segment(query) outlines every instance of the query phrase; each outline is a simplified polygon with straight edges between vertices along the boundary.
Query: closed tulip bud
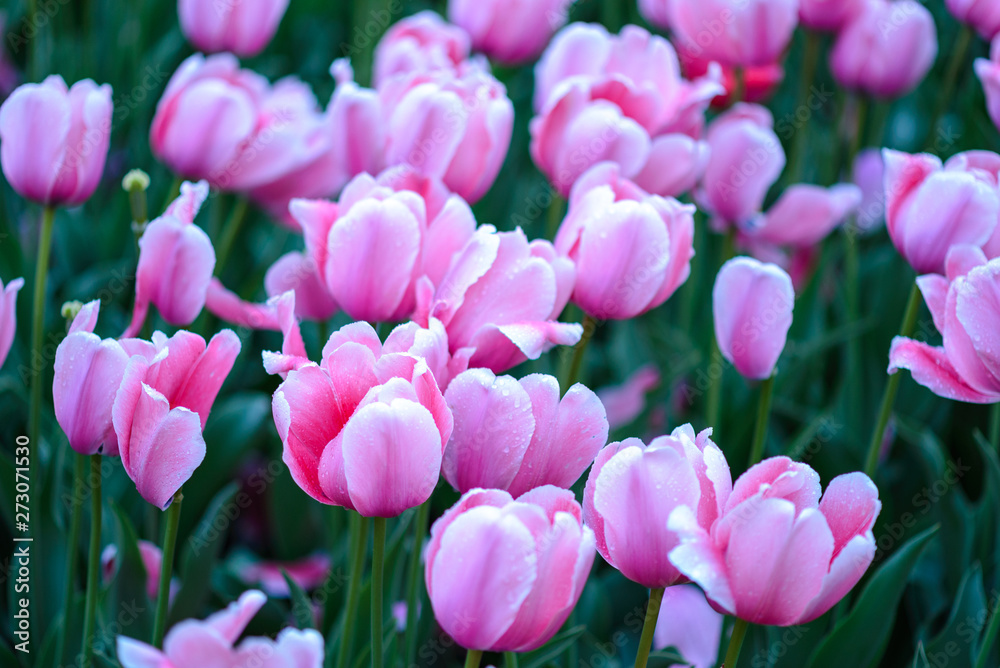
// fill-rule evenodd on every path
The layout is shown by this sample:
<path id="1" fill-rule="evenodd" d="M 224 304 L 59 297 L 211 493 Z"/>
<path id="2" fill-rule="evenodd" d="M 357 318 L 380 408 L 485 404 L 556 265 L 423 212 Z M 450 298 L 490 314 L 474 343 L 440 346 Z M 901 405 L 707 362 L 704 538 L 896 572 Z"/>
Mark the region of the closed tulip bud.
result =
<path id="1" fill-rule="evenodd" d="M 100 181 L 108 152 L 113 108 L 111 87 L 107 84 L 99 86 L 90 79 L 79 81 L 69 88 L 60 76 L 52 75 L 39 84 L 30 83 L 19 86 L 0 106 L 0 159 L 5 177 L 15 191 L 23 197 L 47 206 L 75 206 L 81 204 L 91 196 Z"/>
<path id="2" fill-rule="evenodd" d="M 242 57 L 250 57 L 262 51 L 274 35 L 288 5 L 288 0 L 220 0 L 209 2 L 202 0 L 178 0 L 178 11 L 181 28 L 185 36 L 198 50 L 208 53 L 228 51 Z"/>
<path id="3" fill-rule="evenodd" d="M 695 55 L 717 61 L 726 66 L 762 66 L 778 61 L 787 46 L 798 23 L 799 0 L 670 0 L 670 24 L 674 31 L 679 48 Z"/>
<path id="4" fill-rule="evenodd" d="M 527 1 L 508 3 L 501 0 L 450 0 L 448 4 L 448 16 L 450 21 L 468 32 L 474 48 L 500 63 L 515 64 L 531 59 L 539 55 L 552 35 L 567 21 L 568 8 L 573 0 L 557 0 Z"/>
<path id="5" fill-rule="evenodd" d="M 938 45 L 935 25 L 931 13 L 915 0 L 870 0 L 862 12 L 845 26 L 838 35 L 830 55 L 831 70 L 837 82 L 843 87 L 881 98 L 897 98 L 913 90 L 929 72 L 937 55 Z"/>
<path id="6" fill-rule="evenodd" d="M 690 425 L 683 425 L 668 436 L 660 436 L 647 445 L 635 437 L 609 444 L 601 451 L 591 469 L 584 492 L 584 515 L 586 524 L 594 530 L 598 550 L 604 559 L 628 578 L 646 587 L 660 588 L 689 581 L 666 557 L 679 542 L 677 535 L 667 528 L 667 520 L 675 508 L 688 505 L 696 515 L 699 526 L 709 527 L 721 513 L 732 486 L 731 474 L 723 452 L 711 441 L 711 428 L 696 434 Z"/>
<path id="7" fill-rule="evenodd" d="M 984 39 L 993 40 L 1000 32 L 1000 6 L 990 0 L 945 0 L 946 7 L 951 14 L 961 22 L 975 29 Z"/>
<path id="8" fill-rule="evenodd" d="M 795 296 L 791 278 L 784 270 L 773 264 L 765 264 L 751 258 L 737 257 L 726 262 L 718 273 L 713 289 L 713 310 L 715 333 L 721 354 L 747 379 L 762 380 L 770 377 L 783 350 L 791 323 Z"/>
<path id="9" fill-rule="evenodd" d="M 785 626 L 808 623 L 828 611 L 861 579 L 876 554 L 872 528 L 881 508 L 876 486 L 861 472 L 842 475 L 831 481 L 821 499 L 819 477 L 809 466 L 777 456 L 757 464 L 741 476 L 733 486 L 731 494 L 719 499 L 725 510 L 709 527 L 702 523 L 691 508 L 682 507 L 672 512 L 667 525 L 681 536 L 681 544 L 670 552 L 669 561 L 703 588 L 714 608 L 755 624 Z"/>
<path id="10" fill-rule="evenodd" d="M 23 278 L 18 278 L 8 282 L 5 287 L 0 280 L 0 366 L 1 368 L 12 346 L 16 331 L 16 300 L 18 292 L 23 286 L 24 282 Z"/>
<path id="11" fill-rule="evenodd" d="M 870 0 L 800 0 L 799 19 L 802 25 L 814 30 L 828 32 L 837 32 L 864 10 L 866 3 Z"/>
<path id="12" fill-rule="evenodd" d="M 439 71 L 454 74 L 469 57 L 471 48 L 469 35 L 461 27 L 449 24 L 436 13 L 428 10 L 420 12 L 396 22 L 388 29 L 375 48 L 373 72 L 373 85 L 378 88 L 395 77 Z"/>
<path id="13" fill-rule="evenodd" d="M 514 499 L 505 491 L 476 489 L 468 492 L 433 525 L 426 555 L 425 580 L 436 621 L 460 646 L 479 650 L 525 652 L 543 646 L 562 626 L 579 599 L 594 559 L 594 531 L 581 523 L 581 508 L 569 491 L 545 485 Z"/>

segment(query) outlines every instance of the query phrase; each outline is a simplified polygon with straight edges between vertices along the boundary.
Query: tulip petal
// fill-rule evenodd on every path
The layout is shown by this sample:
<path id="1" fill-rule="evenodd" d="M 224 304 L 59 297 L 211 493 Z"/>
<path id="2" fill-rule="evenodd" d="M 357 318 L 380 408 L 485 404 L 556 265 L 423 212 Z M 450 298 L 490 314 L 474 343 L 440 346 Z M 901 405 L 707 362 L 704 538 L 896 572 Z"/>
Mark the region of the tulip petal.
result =
<path id="1" fill-rule="evenodd" d="M 984 393 L 970 386 L 957 372 L 944 349 L 903 337 L 896 336 L 893 340 L 890 348 L 888 373 L 894 373 L 901 369 L 909 370 L 914 380 L 939 396 L 950 399 L 972 403 L 995 403 L 1000 396 Z"/>

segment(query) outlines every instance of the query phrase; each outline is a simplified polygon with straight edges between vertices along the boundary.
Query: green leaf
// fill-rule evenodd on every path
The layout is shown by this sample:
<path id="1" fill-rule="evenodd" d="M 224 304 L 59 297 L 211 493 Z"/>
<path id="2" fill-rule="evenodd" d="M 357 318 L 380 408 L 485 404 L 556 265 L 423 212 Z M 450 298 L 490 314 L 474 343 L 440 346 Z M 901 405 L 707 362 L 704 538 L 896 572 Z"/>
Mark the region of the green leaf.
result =
<path id="1" fill-rule="evenodd" d="M 289 588 L 292 605 L 292 612 L 296 622 L 296 626 L 301 629 L 313 628 L 313 615 L 312 606 L 309 598 L 305 591 L 290 577 L 285 569 L 281 569 L 281 573 Z"/>
<path id="2" fill-rule="evenodd" d="M 534 651 L 519 655 L 519 665 L 525 668 L 541 668 L 551 661 L 563 654 L 586 630 L 586 626 L 578 625 L 556 635 L 544 646 Z"/>
<path id="3" fill-rule="evenodd" d="M 966 573 L 961 583 L 947 622 L 941 632 L 930 641 L 925 647 L 926 657 L 933 662 L 938 663 L 939 656 L 951 668 L 971 668 L 974 663 L 978 640 L 986 618 L 986 597 L 983 585 L 982 569 L 976 563 Z"/>
<path id="4" fill-rule="evenodd" d="M 110 609 L 121 613 L 117 620 L 119 628 L 118 633 L 131 637 L 145 640 L 150 636 L 153 607 L 147 592 L 148 576 L 139 550 L 137 533 L 123 508 L 112 500 L 108 502 L 115 520 L 115 544 L 117 548 L 116 564 L 117 568 L 109 594 L 109 598 L 112 604 Z"/>
<path id="5" fill-rule="evenodd" d="M 939 529 L 935 526 L 917 535 L 906 543 L 880 567 L 868 583 L 851 611 L 818 646 L 809 663 L 810 668 L 841 668 L 845 666 L 873 666 L 878 665 L 892 630 L 898 605 L 906 585 L 908 577 L 923 550 Z"/>

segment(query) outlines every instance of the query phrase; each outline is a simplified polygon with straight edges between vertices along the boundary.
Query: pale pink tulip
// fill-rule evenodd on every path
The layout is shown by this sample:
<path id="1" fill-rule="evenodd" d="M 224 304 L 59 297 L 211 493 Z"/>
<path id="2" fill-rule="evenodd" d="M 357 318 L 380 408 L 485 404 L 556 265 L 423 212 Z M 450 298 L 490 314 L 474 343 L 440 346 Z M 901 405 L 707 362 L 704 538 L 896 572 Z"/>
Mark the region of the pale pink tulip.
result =
<path id="1" fill-rule="evenodd" d="M 723 626 L 723 616 L 711 608 L 703 592 L 693 585 L 679 585 L 667 588 L 664 592 L 653 638 L 653 649 L 660 650 L 672 647 L 679 651 L 687 664 L 697 668 L 713 668 L 717 665 L 719 649 Z"/>
<path id="2" fill-rule="evenodd" d="M 670 0 L 670 22 L 679 49 L 697 56 L 717 61 L 725 66 L 756 66 L 767 65 L 778 61 L 789 43 L 798 22 L 799 0 Z"/>
<path id="3" fill-rule="evenodd" d="M 853 166 L 853 182 L 859 187 L 862 194 L 862 198 L 856 219 L 856 225 L 863 232 L 869 232 L 884 221 L 885 211 L 885 197 L 884 175 L 885 171 L 882 153 L 877 149 L 865 149 L 858 154 Z"/>
<path id="4" fill-rule="evenodd" d="M 814 30 L 828 32 L 838 32 L 848 23 L 864 11 L 866 5 L 869 0 L 800 0 L 799 13 L 799 19 L 802 25 Z"/>
<path id="5" fill-rule="evenodd" d="M 988 113 L 995 126 L 1000 130 L 1000 35 L 992 41 L 991 56 L 988 60 L 983 58 L 977 59 L 974 63 L 974 68 L 977 76 L 980 80 L 985 94 Z"/>
<path id="6" fill-rule="evenodd" d="M 660 29 L 667 30 L 671 28 L 670 20 L 671 14 L 671 5 L 674 0 L 639 0 L 638 5 L 640 13 L 645 20 Z"/>
<path id="7" fill-rule="evenodd" d="M 610 431 L 629 425 L 646 409 L 646 395 L 661 384 L 661 376 L 655 365 L 648 364 L 641 367 L 628 376 L 621 385 L 607 386 L 599 389 L 595 392 L 606 410 Z"/>
<path id="8" fill-rule="evenodd" d="M 146 576 L 146 589 L 147 595 L 151 601 L 156 601 L 158 594 L 159 582 L 162 563 L 162 550 L 152 542 L 138 539 L 137 544 L 139 554 Z M 116 575 L 118 568 L 118 546 L 109 543 L 101 553 L 101 567 L 104 583 L 108 584 Z M 172 578 L 170 585 L 168 597 L 172 601 L 180 587 L 180 581 L 176 578 Z"/>
<path id="9" fill-rule="evenodd" d="M 100 181 L 108 152 L 113 110 L 111 87 L 106 84 L 99 86 L 90 79 L 79 81 L 69 89 L 61 76 L 51 75 L 39 84 L 31 83 L 20 85 L 0 106 L 0 163 L 8 183 L 22 197 L 49 206 L 77 206 L 89 198 Z"/>
<path id="10" fill-rule="evenodd" d="M 581 509 L 570 491 L 544 485 L 514 499 L 502 490 L 470 490 L 433 525 L 426 555 L 425 580 L 437 623 L 459 644 L 470 649 L 524 652 L 543 646 L 565 622 L 581 594 L 594 558 L 594 531 L 581 523 Z"/>
<path id="11" fill-rule="evenodd" d="M 876 554 L 872 528 L 881 508 L 876 486 L 862 472 L 841 475 L 831 481 L 821 501 L 819 477 L 810 467 L 781 456 L 763 461 L 739 477 L 728 496 L 718 499 L 725 509 L 713 523 L 706 526 L 690 507 L 682 506 L 672 512 L 667 525 L 680 536 L 681 544 L 670 552 L 670 562 L 704 589 L 715 609 L 756 624 L 780 626 L 804 624 L 827 612 L 861 579 Z"/>
<path id="12" fill-rule="evenodd" d="M 449 20 L 469 33 L 474 48 L 500 63 L 515 64 L 537 57 L 555 32 L 566 23 L 569 6 L 573 0 L 516 0 L 510 3 L 499 0 L 449 0 L 448 13 Z"/>
<path id="13" fill-rule="evenodd" d="M 461 27 L 449 24 L 433 11 L 423 11 L 394 23 L 380 40 L 374 53 L 373 84 L 378 88 L 396 76 L 441 71 L 454 74 L 469 57 L 471 48 L 469 35 Z"/>
<path id="14" fill-rule="evenodd" d="M 246 302 L 224 287 L 218 279 L 213 278 L 209 286 L 206 305 L 207 309 L 222 320 L 245 329 L 278 331 L 282 332 L 283 340 L 282 351 L 273 365 L 273 373 L 284 373 L 286 369 L 296 368 L 306 357 L 305 347 L 302 339 L 296 314 L 296 293 L 290 290 L 270 299 L 264 304 Z"/>
<path id="15" fill-rule="evenodd" d="M 975 29 L 984 39 L 991 40 L 1000 34 L 1000 6 L 990 0 L 945 0 L 946 7 L 955 18 Z"/>
<path id="16" fill-rule="evenodd" d="M 12 346 L 16 331 L 16 302 L 17 294 L 24 284 L 24 278 L 17 278 L 8 282 L 5 287 L 0 280 L 0 366 L 1 368 Z"/>
<path id="17" fill-rule="evenodd" d="M 288 6 L 288 0 L 220 0 L 209 2 L 202 0 L 178 0 L 178 11 L 181 29 L 185 36 L 198 50 L 208 53 L 230 51 L 241 57 L 256 56 L 271 40 Z"/>
<path id="18" fill-rule="evenodd" d="M 807 248 L 817 244 L 859 207 L 862 199 L 861 189 L 852 184 L 838 184 L 829 189 L 807 184 L 794 184 L 785 190 L 774 205 L 766 212 L 749 221 L 742 231 L 753 241 L 785 247 Z"/>
<path id="19" fill-rule="evenodd" d="M 331 567 L 331 561 L 328 555 L 321 553 L 315 553 L 294 561 L 270 561 L 255 559 L 241 560 L 235 567 L 237 575 L 243 582 L 258 586 L 270 596 L 278 598 L 288 598 L 291 594 L 284 574 L 303 590 L 308 592 L 322 584 L 328 577 Z"/>

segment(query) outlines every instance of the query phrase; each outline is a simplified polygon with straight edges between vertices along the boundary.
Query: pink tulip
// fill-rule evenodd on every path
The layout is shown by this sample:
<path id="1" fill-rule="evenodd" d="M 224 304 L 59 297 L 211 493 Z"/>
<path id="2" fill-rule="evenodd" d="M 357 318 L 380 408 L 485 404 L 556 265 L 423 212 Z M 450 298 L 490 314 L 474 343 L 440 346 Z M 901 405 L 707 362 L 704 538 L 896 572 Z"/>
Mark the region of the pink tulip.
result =
<path id="1" fill-rule="evenodd" d="M 556 320 L 569 300 L 575 276 L 572 262 L 557 255 L 551 243 L 539 240 L 529 243 L 522 230 L 498 233 L 491 225 L 479 226 L 462 250 L 454 256 L 450 267 L 434 290 L 429 279 L 418 285 L 418 306 L 413 319 L 425 327 L 431 317 L 440 320 L 446 329 L 450 352 L 455 356 L 465 349 L 471 349 L 468 367 L 485 367 L 499 374 L 527 359 L 535 359 L 555 345 L 575 345 L 583 333 L 579 324 L 560 323 Z"/>
<path id="2" fill-rule="evenodd" d="M 18 292 L 24 285 L 24 278 L 18 278 L 8 282 L 5 287 L 0 280 L 0 366 L 1 368 L 12 346 L 16 330 L 16 300 Z"/>
<path id="3" fill-rule="evenodd" d="M 670 0 L 670 21 L 679 49 L 695 55 L 717 61 L 724 66 L 756 66 L 767 65 L 778 61 L 789 43 L 798 21 L 799 0 Z"/>
<path id="4" fill-rule="evenodd" d="M 945 0 L 946 7 L 953 16 L 961 22 L 974 28 L 984 39 L 991 40 L 1000 34 L 1000 6 L 990 0 Z"/>
<path id="5" fill-rule="evenodd" d="M 1000 259 L 988 260 L 979 247 L 958 245 L 951 248 L 947 260 L 947 277 L 931 274 L 916 279 L 936 325 L 943 337 L 943 347 L 934 347 L 922 342 L 902 337 L 894 338 L 890 352 L 889 374 L 901 369 L 909 369 L 915 381 L 942 397 L 970 403 L 1000 403 L 1000 346 L 998 340 L 1000 317 Z"/>
<path id="6" fill-rule="evenodd" d="M 997 228 L 1000 215 L 1000 193 L 997 186 L 997 174 L 1000 170 L 1000 156 L 984 152 L 961 153 L 954 156 L 943 165 L 938 157 L 928 154 L 911 155 L 886 149 L 883 153 L 885 172 L 886 222 L 889 234 L 896 248 L 918 273 L 944 273 L 946 255 L 952 246 L 966 244 L 980 246 L 987 243 Z"/>
<path id="7" fill-rule="evenodd" d="M 799 17 L 801 24 L 813 30 L 828 32 L 839 32 L 847 24 L 863 12 L 868 0 L 800 0 Z"/>
<path id="8" fill-rule="evenodd" d="M 145 321 L 150 303 L 154 304 L 165 321 L 176 326 L 188 326 L 197 318 L 205 304 L 208 287 L 216 262 L 215 251 L 207 234 L 192 222 L 210 191 L 207 182 L 202 181 L 197 184 L 182 183 L 180 196 L 170 205 L 162 216 L 149 223 L 139 242 L 140 252 L 136 275 L 136 291 L 133 317 L 124 337 L 134 337 L 139 333 Z"/>
<path id="9" fill-rule="evenodd" d="M 857 227 L 863 232 L 871 231 L 884 220 L 885 212 L 884 162 L 881 152 L 877 149 L 865 149 L 858 154 L 853 166 L 853 182 L 859 187 L 862 194 L 862 200 L 858 207 L 858 214 L 856 220 Z"/>
<path id="10" fill-rule="evenodd" d="M 770 377 L 783 350 L 791 323 L 795 296 L 791 277 L 775 264 L 765 264 L 751 258 L 737 257 L 726 262 L 718 273 L 713 289 L 713 313 L 716 337 L 721 354 L 747 379 L 762 380 Z"/>
<path id="11" fill-rule="evenodd" d="M 779 246 L 789 246 L 799 248 L 807 248 L 817 244 L 859 207 L 862 197 L 861 190 L 853 184 L 838 184 L 829 189 L 807 184 L 796 184 L 787 188 L 771 208 L 750 221 L 742 231 L 753 241 Z"/>
<path id="12" fill-rule="evenodd" d="M 295 295 L 295 304 L 296 314 L 303 319 L 317 321 L 326 321 L 337 312 L 338 307 L 323 281 L 320 269 L 309 255 L 303 252 L 291 251 L 280 258 L 265 272 L 264 283 L 265 289 L 270 299 L 279 296 L 287 291 L 293 291 Z"/>
<path id="13" fill-rule="evenodd" d="M 347 325 L 333 334 L 323 349 L 323 360 L 319 365 L 303 360 L 298 368 L 291 369 L 273 396 L 274 420 L 284 447 L 283 458 L 298 486 L 321 503 L 346 507 L 369 517 L 393 517 L 428 500 L 438 480 L 444 447 L 452 432 L 452 416 L 426 362 L 406 353 L 386 352 L 373 328 L 363 321 Z M 273 356 L 265 356 L 265 366 L 273 372 Z"/>
<path id="14" fill-rule="evenodd" d="M 185 36 L 198 50 L 209 53 L 228 51 L 242 57 L 250 57 L 259 53 L 271 40 L 288 6 L 288 0 L 225 0 L 218 2 L 205 2 L 201 0 L 178 0 L 178 11 L 181 28 Z"/>
<path id="15" fill-rule="evenodd" d="M 586 314 L 598 319 L 629 319 L 664 303 L 689 276 L 694 231 L 693 206 L 681 204 L 675 200 L 649 195 L 621 175 L 617 164 L 603 163 L 592 168 L 576 181 L 570 197 L 568 215 L 560 227 L 555 242 L 556 250 L 573 261 L 577 269 L 572 299 Z"/>
<path id="16" fill-rule="evenodd" d="M 711 440 L 711 428 L 696 434 L 689 424 L 675 429 L 671 435 L 657 437 L 648 446 L 635 437 L 609 444 L 598 455 L 589 475 L 584 492 L 584 515 L 586 524 L 595 531 L 598 550 L 604 559 L 628 578 L 648 588 L 660 588 L 688 581 L 666 558 L 670 550 L 680 543 L 678 537 L 667 529 L 667 520 L 674 508 L 686 505 L 697 510 L 698 522 L 705 527 L 710 526 L 720 514 L 732 484 L 728 465 L 722 452 Z"/>
<path id="17" fill-rule="evenodd" d="M 987 110 L 995 126 L 1000 130 L 1000 35 L 993 42 L 991 48 L 991 56 L 989 60 L 983 58 L 977 59 L 974 63 L 974 68 L 977 76 L 980 80 L 986 97 Z"/>
<path id="18" fill-rule="evenodd" d="M 162 552 L 160 548 L 151 542 L 143 540 L 137 540 L 138 551 L 146 574 L 146 589 L 147 595 L 152 602 L 157 599 L 162 560 Z M 108 584 L 114 577 L 118 568 L 118 546 L 109 543 L 101 553 L 101 567 L 104 583 Z M 180 587 L 180 581 L 172 577 L 168 597 L 172 601 Z"/>
<path id="19" fill-rule="evenodd" d="M 470 358 L 474 350 L 470 348 L 459 349 L 455 354 L 450 354 L 447 333 L 442 323 L 435 318 L 430 318 L 426 328 L 412 321 L 397 326 L 390 333 L 383 346 L 384 353 L 406 353 L 424 360 L 433 374 L 439 386 L 443 390 L 447 388 L 454 377 L 467 370 Z"/>
<path id="20" fill-rule="evenodd" d="M 606 410 L 609 427 L 612 431 L 630 424 L 646 409 L 646 394 L 658 387 L 661 381 L 661 376 L 655 365 L 648 364 L 641 367 L 628 376 L 621 385 L 607 386 L 599 389 L 595 392 Z"/>
<path id="21" fill-rule="evenodd" d="M 469 58 L 471 48 L 469 35 L 460 27 L 449 24 L 433 11 L 423 11 L 394 23 L 380 40 L 374 53 L 373 84 L 377 89 L 396 76 L 441 71 L 448 73 L 455 73 L 462 63 Z"/>
<path id="22" fill-rule="evenodd" d="M 118 441 L 112 422 L 112 408 L 130 357 L 121 343 L 113 339 L 102 339 L 93 333 L 98 317 L 100 301 L 95 300 L 85 305 L 73 320 L 68 334 L 57 347 L 54 368 L 53 397 L 56 419 L 66 434 L 70 445 L 76 452 L 86 455 L 99 453 L 114 456 L 118 455 Z"/>
<path id="23" fill-rule="evenodd" d="M 607 442 L 608 424 L 602 403 L 591 390 L 578 383 L 569 388 L 561 401 L 559 383 L 553 376 L 532 374 L 518 380 L 510 376 L 496 376 L 487 369 L 471 369 L 454 377 L 444 395 L 454 419 L 454 430 L 445 450 L 442 471 L 444 478 L 457 490 L 463 493 L 477 487 L 507 490 L 517 496 L 545 484 L 569 489 L 576 482 Z"/>
<path id="24" fill-rule="evenodd" d="M 328 577 L 331 567 L 331 561 L 328 555 L 321 553 L 316 553 L 297 560 L 284 562 L 259 560 L 255 559 L 240 562 L 236 569 L 239 578 L 249 584 L 257 585 L 270 596 L 278 598 L 288 598 L 291 594 L 284 576 L 285 574 L 304 591 L 309 591 L 321 585 Z"/>
<path id="25" fill-rule="evenodd" d="M 581 523 L 581 509 L 570 491 L 544 485 L 514 499 L 502 490 L 470 490 L 433 525 L 426 555 L 425 582 L 437 622 L 460 646 L 479 650 L 524 652 L 543 646 L 565 622 L 581 594 L 594 558 L 594 532 Z"/>
<path id="26" fill-rule="evenodd" d="M 679 651 L 687 664 L 699 668 L 714 668 L 718 661 L 718 655 L 723 625 L 723 616 L 711 608 L 703 592 L 693 585 L 679 585 L 667 588 L 664 592 L 653 640 L 653 648 L 658 651 L 672 646 Z"/>
<path id="27" fill-rule="evenodd" d="M 503 2 L 496 0 L 481 2 L 477 0 L 450 0 L 448 4 L 448 16 L 450 21 L 468 32 L 474 48 L 500 63 L 515 64 L 537 57 L 542 51 L 551 37 L 567 21 L 568 9 L 573 0 L 521 0 L 517 2 Z"/>
<path id="28" fill-rule="evenodd" d="M 723 67 L 721 81 L 725 91 L 712 100 L 712 107 L 725 109 L 740 101 L 753 103 L 767 101 L 784 79 L 785 73 L 781 63 L 771 63 L 761 66 L 741 68 L 741 76 L 737 77 L 737 67 Z M 687 78 L 693 79 L 706 75 L 719 66 L 715 61 L 681 50 L 679 54 L 682 70 Z M 741 95 L 739 101 L 735 98 L 737 94 Z"/>
<path id="29" fill-rule="evenodd" d="M 638 5 L 640 13 L 644 19 L 652 25 L 663 30 L 667 30 L 671 28 L 671 6 L 674 0 L 639 0 Z"/>
<path id="30" fill-rule="evenodd" d="M 773 117 L 767 109 L 758 105 L 740 103 L 716 118 L 708 128 L 707 139 L 710 149 L 710 156 L 700 188 L 696 195 L 699 205 L 714 215 L 716 227 L 744 224 L 760 212 L 769 188 L 777 180 L 785 165 L 785 153 L 773 128 Z"/>
<path id="31" fill-rule="evenodd" d="M 77 206 L 89 198 L 101 179 L 109 147 L 113 107 L 111 87 L 106 84 L 99 86 L 90 79 L 79 81 L 69 89 L 61 76 L 51 75 L 40 84 L 29 83 L 19 86 L 0 106 L 0 163 L 8 183 L 20 196 L 47 206 Z"/>
<path id="32" fill-rule="evenodd" d="M 876 554 L 872 528 L 881 508 L 877 489 L 868 477 L 859 472 L 839 476 L 831 481 L 821 501 L 819 477 L 809 466 L 777 456 L 755 465 L 737 480 L 730 495 L 719 499 L 725 511 L 708 527 L 689 507 L 679 507 L 669 518 L 668 528 L 681 536 L 681 544 L 670 552 L 670 562 L 704 589 L 714 608 L 755 624 L 785 626 L 808 623 L 828 611 L 860 580 Z"/>
<path id="33" fill-rule="evenodd" d="M 841 86 L 880 98 L 897 98 L 909 93 L 922 81 L 932 67 L 937 55 L 938 47 L 935 25 L 931 13 L 915 0 L 870 0 L 866 5 L 865 10 L 840 31 L 830 55 L 830 65 L 834 77 Z"/>
<path id="34" fill-rule="evenodd" d="M 165 637 L 162 650 L 124 636 L 117 637 L 117 654 L 123 668 L 198 668 L 210 661 L 219 666 L 279 666 L 283 668 L 321 668 L 324 656 L 324 643 L 322 635 L 313 629 L 300 630 L 292 628 L 283 629 L 275 639 L 264 637 L 249 637 L 235 645 L 247 625 L 268 600 L 261 591 L 250 590 L 225 609 L 211 615 L 203 621 L 185 620 L 172 627 Z"/>

